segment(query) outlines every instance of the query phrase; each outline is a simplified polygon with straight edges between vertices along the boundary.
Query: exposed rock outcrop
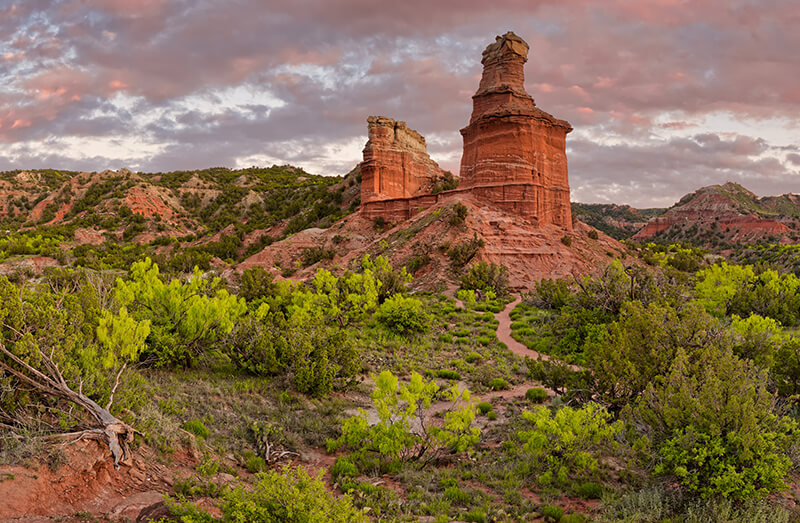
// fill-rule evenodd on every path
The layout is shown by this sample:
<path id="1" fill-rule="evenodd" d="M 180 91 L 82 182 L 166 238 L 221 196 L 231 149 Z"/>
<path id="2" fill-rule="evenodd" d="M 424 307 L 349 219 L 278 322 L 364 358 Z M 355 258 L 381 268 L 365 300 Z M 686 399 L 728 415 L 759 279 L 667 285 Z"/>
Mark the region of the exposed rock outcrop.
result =
<path id="1" fill-rule="evenodd" d="M 537 225 L 551 224 L 568 230 L 572 228 L 566 154 L 566 136 L 573 128 L 566 122 L 555 118 L 537 107 L 524 88 L 524 64 L 527 60 L 528 45 L 511 31 L 500 37 L 483 52 L 483 75 L 473 101 L 473 112 L 468 126 L 461 130 L 464 142 L 459 189 L 451 193 L 470 193 L 475 199 L 486 202 Z M 401 123 L 386 117 L 369 117 L 369 139 L 364 150 L 362 190 L 362 214 L 369 219 L 380 216 L 389 221 L 408 219 L 417 212 L 450 198 L 451 194 L 431 195 L 432 183 L 443 171 L 428 157 L 424 138 Z"/>
<path id="2" fill-rule="evenodd" d="M 658 235 L 666 240 L 685 241 L 708 246 L 719 243 L 736 244 L 765 240 L 791 243 L 793 237 L 800 233 L 800 197 L 790 194 L 774 197 L 759 198 L 741 185 L 730 183 L 705 187 L 685 196 L 663 214 L 650 220 L 633 238 L 638 241 L 647 241 Z"/>
<path id="3" fill-rule="evenodd" d="M 399 198 L 407 198 L 430 193 L 436 180 L 445 173 L 428 155 L 425 139 L 417 132 L 407 127 L 405 122 L 381 116 L 369 116 L 368 121 L 369 139 L 363 151 L 364 161 L 361 166 L 362 180 L 362 203 Z"/>
<path id="4" fill-rule="evenodd" d="M 565 121 L 559 120 L 536 107 L 534 101 L 525 91 L 523 66 L 527 59 L 528 45 L 512 31 L 500 37 L 483 52 L 483 75 L 477 92 L 473 97 L 473 112 L 468 126 L 461 130 L 464 142 L 464 149 L 461 164 L 461 187 L 475 189 L 481 199 L 486 199 L 510 212 L 521 215 L 540 224 L 553 224 L 568 229 L 572 228 L 566 154 L 566 136 L 573 128 Z"/>

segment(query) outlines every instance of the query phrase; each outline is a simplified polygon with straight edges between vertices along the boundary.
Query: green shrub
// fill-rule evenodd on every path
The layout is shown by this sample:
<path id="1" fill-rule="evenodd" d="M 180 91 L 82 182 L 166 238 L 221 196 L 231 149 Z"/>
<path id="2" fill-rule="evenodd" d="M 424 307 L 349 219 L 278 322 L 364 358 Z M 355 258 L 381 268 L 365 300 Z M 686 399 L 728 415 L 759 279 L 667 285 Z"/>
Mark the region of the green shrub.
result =
<path id="1" fill-rule="evenodd" d="M 463 203 L 459 202 L 452 207 L 452 214 L 449 220 L 449 224 L 452 226 L 463 224 L 468 214 L 468 209 Z"/>
<path id="2" fill-rule="evenodd" d="M 306 248 L 301 253 L 302 264 L 304 268 L 324 260 L 330 260 L 334 258 L 336 253 L 334 250 L 318 246 Z"/>
<path id="3" fill-rule="evenodd" d="M 465 361 L 470 364 L 478 362 L 482 360 L 482 356 L 479 353 L 472 351 L 465 356 Z"/>
<path id="4" fill-rule="evenodd" d="M 751 364 L 736 357 L 729 346 L 709 350 L 691 361 L 681 348 L 666 377 L 658 383 L 649 385 L 634 407 L 628 410 L 625 416 L 645 433 L 644 442 L 650 444 L 659 458 L 652 471 L 656 474 L 671 477 L 692 493 L 704 497 L 717 496 L 737 500 L 761 497 L 786 487 L 786 480 L 792 467 L 792 457 L 799 432 L 797 421 L 775 414 L 775 396 L 769 391 L 767 375 Z"/>
<path id="5" fill-rule="evenodd" d="M 452 486 L 446 488 L 444 492 L 444 496 L 447 500 L 457 504 L 466 505 L 468 504 L 471 498 L 469 494 L 461 489 L 457 486 Z"/>
<path id="6" fill-rule="evenodd" d="M 424 332 L 428 328 L 429 320 L 428 314 L 424 311 L 422 302 L 418 299 L 396 294 L 381 304 L 375 316 L 379 322 L 398 334 L 407 334 Z"/>
<path id="7" fill-rule="evenodd" d="M 405 461 L 418 461 L 429 462 L 446 452 L 463 452 L 473 447 L 479 441 L 480 429 L 472 426 L 476 416 L 476 409 L 470 401 L 470 392 L 455 385 L 444 391 L 433 381 L 426 381 L 417 373 L 412 373 L 409 382 L 401 385 L 398 379 L 389 371 L 383 371 L 378 376 L 372 375 L 375 385 L 372 398 L 380 420 L 372 426 L 368 421 L 367 412 L 360 408 L 359 414 L 346 419 L 342 426 L 342 435 L 336 440 L 328 440 L 328 450 L 333 451 L 343 446 L 353 449 L 355 457 L 363 463 L 376 461 L 384 468 Z M 419 416 L 424 419 L 426 411 L 435 400 L 445 400 L 453 403 L 439 424 L 426 424 L 421 431 L 412 428 L 412 420 Z"/>
<path id="8" fill-rule="evenodd" d="M 347 457 L 338 457 L 333 465 L 330 469 L 331 476 L 334 482 L 343 477 L 355 477 L 359 475 L 358 467 Z"/>
<path id="9" fill-rule="evenodd" d="M 201 522 L 219 521 L 232 522 L 280 521 L 289 523 L 366 522 L 367 518 L 363 513 L 355 508 L 349 495 L 336 496 L 327 489 L 323 480 L 323 470 L 313 477 L 302 467 L 293 468 L 287 467 L 280 471 L 267 471 L 258 475 L 258 479 L 251 489 L 240 487 L 225 491 L 221 505 L 222 518 L 216 518 L 190 503 L 172 504 L 170 508 L 173 515 L 180 517 L 182 521 Z"/>
<path id="10" fill-rule="evenodd" d="M 509 383 L 503 378 L 494 378 L 488 382 L 488 387 L 493 390 L 504 390 L 509 388 Z"/>
<path id="11" fill-rule="evenodd" d="M 568 247 L 571 246 L 572 242 L 572 238 L 570 236 L 566 235 L 561 238 L 561 243 Z"/>
<path id="12" fill-rule="evenodd" d="M 541 514 L 545 521 L 550 522 L 556 523 L 560 521 L 564 515 L 564 510 L 560 507 L 552 505 L 548 505 L 541 508 Z"/>
<path id="13" fill-rule="evenodd" d="M 547 392 L 544 388 L 538 387 L 533 388 L 529 388 L 526 392 L 525 396 L 528 401 L 535 403 L 542 403 L 547 400 L 548 396 Z"/>
<path id="14" fill-rule="evenodd" d="M 536 480 L 543 485 L 557 484 L 562 485 L 567 484 L 568 474 L 583 475 L 596 471 L 598 464 L 595 452 L 613 441 L 614 436 L 622 430 L 622 421 L 611 422 L 611 414 L 604 408 L 592 402 L 580 409 L 564 407 L 553 413 L 548 408 L 541 406 L 534 407 L 532 411 L 524 411 L 522 417 L 528 428 L 518 433 L 525 452 L 530 453 L 532 459 L 537 462 L 544 471 Z"/>
<path id="15" fill-rule="evenodd" d="M 487 419 L 491 421 L 495 421 L 498 417 L 498 415 L 496 411 L 492 410 L 487 413 Z"/>
<path id="16" fill-rule="evenodd" d="M 598 483 L 589 481 L 583 483 L 578 487 L 577 491 L 579 496 L 583 498 L 592 499 L 601 499 L 603 492 L 603 487 Z"/>
<path id="17" fill-rule="evenodd" d="M 494 292 L 495 296 L 505 296 L 508 290 L 508 270 L 506 267 L 482 261 L 471 266 L 468 272 L 461 278 L 461 289 L 481 291 L 484 294 L 490 291 Z"/>
<path id="18" fill-rule="evenodd" d="M 478 507 L 469 512 L 466 513 L 461 516 L 461 519 L 466 522 L 475 523 L 486 523 L 487 519 L 487 514 L 485 508 Z"/>
<path id="19" fill-rule="evenodd" d="M 191 420 L 184 423 L 182 428 L 187 431 L 198 437 L 203 439 L 208 438 L 210 434 L 208 430 L 201 420 Z"/>
<path id="20" fill-rule="evenodd" d="M 473 238 L 464 241 L 455 245 L 450 246 L 447 250 L 447 255 L 451 261 L 451 266 L 455 269 L 460 271 L 479 251 L 484 245 L 484 240 L 476 235 L 478 234 L 473 234 Z"/>
<path id="21" fill-rule="evenodd" d="M 266 462 L 263 458 L 252 451 L 248 451 L 243 454 L 245 464 L 245 468 L 251 473 L 256 473 L 266 471 L 268 467 Z"/>
<path id="22" fill-rule="evenodd" d="M 569 514 L 562 517 L 559 521 L 559 523 L 585 523 L 589 521 L 585 515 L 578 513 L 572 513 L 574 514 Z"/>
<path id="23" fill-rule="evenodd" d="M 436 374 L 438 378 L 457 381 L 461 380 L 461 376 L 458 372 L 448 369 L 439 369 Z"/>
<path id="24" fill-rule="evenodd" d="M 492 407 L 491 403 L 487 402 L 480 402 L 477 406 L 478 411 L 482 414 L 486 414 L 491 411 L 493 407 Z"/>
<path id="25" fill-rule="evenodd" d="M 597 231 L 593 229 L 588 232 L 588 236 L 590 239 L 597 240 L 599 236 Z"/>

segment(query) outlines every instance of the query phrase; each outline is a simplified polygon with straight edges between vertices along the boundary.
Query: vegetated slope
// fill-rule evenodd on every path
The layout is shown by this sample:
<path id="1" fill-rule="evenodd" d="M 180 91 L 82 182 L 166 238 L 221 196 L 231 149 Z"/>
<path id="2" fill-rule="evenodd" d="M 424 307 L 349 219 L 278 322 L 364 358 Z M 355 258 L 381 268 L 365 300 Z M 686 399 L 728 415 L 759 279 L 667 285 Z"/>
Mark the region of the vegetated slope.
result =
<path id="1" fill-rule="evenodd" d="M 0 243 L 0 262 L 6 262 L 5 272 L 21 267 L 38 268 L 43 264 L 122 267 L 145 255 L 162 256 L 177 270 L 190 270 L 195 264 L 207 269 L 213 258 L 234 261 L 257 251 L 270 242 L 309 227 L 327 227 L 358 206 L 357 170 L 344 177 L 311 175 L 291 165 L 233 170 L 219 167 L 195 171 L 179 171 L 164 173 L 135 173 L 128 170 L 82 173 L 56 170 L 14 171 L 0 173 L 0 229 L 6 236 Z"/>
<path id="2" fill-rule="evenodd" d="M 381 220 L 368 220 L 356 213 L 326 230 L 311 228 L 271 245 L 238 265 L 238 270 L 259 266 L 283 275 L 303 279 L 309 278 L 319 266 L 341 271 L 349 267 L 365 254 L 386 256 L 394 266 L 405 266 L 414 276 L 414 286 L 426 289 L 443 288 L 457 281 L 469 263 L 480 260 L 508 267 L 510 286 L 517 288 L 532 288 L 541 278 L 570 277 L 574 275 L 590 273 L 606 265 L 613 257 L 627 257 L 625 245 L 577 221 L 574 232 L 566 233 L 564 229 L 553 226 L 538 226 L 490 206 L 481 204 L 465 194 L 460 200 L 447 200 L 421 212 L 404 222 L 389 225 Z"/>
<path id="3" fill-rule="evenodd" d="M 740 185 L 729 182 L 724 184 L 705 187 L 685 196 L 663 214 L 652 219 L 632 238 L 639 241 L 681 242 L 718 250 L 726 250 L 749 243 L 792 243 L 800 239 L 800 195 L 790 194 L 760 198 Z"/>
<path id="4" fill-rule="evenodd" d="M 573 217 L 597 229 L 618 240 L 627 239 L 644 227 L 651 218 L 661 215 L 666 209 L 660 208 L 635 209 L 629 205 L 605 204 L 589 204 L 572 202 L 571 206 Z"/>

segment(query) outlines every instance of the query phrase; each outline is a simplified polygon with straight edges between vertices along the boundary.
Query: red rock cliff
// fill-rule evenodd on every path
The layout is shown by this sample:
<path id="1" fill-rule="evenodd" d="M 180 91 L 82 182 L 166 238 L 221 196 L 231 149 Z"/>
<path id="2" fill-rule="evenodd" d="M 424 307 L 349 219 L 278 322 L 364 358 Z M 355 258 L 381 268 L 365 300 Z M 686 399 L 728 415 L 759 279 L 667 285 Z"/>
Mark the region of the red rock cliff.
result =
<path id="1" fill-rule="evenodd" d="M 369 116 L 368 121 L 369 139 L 363 151 L 364 160 L 361 165 L 362 181 L 362 203 L 400 198 L 408 198 L 430 192 L 434 182 L 445 172 L 428 156 L 425 139 L 417 132 L 407 127 L 404 122 L 381 116 Z"/>
<path id="2" fill-rule="evenodd" d="M 461 164 L 461 188 L 472 188 L 478 198 L 542 224 L 554 224 L 568 229 L 572 227 L 566 153 L 566 136 L 572 129 L 569 123 L 557 119 L 536 107 L 534 101 L 525 91 L 523 68 L 529 48 L 526 42 L 512 32 L 499 37 L 483 51 L 483 73 L 478 90 L 473 97 L 473 112 L 468 126 L 461 130 L 464 142 L 464 149 Z"/>

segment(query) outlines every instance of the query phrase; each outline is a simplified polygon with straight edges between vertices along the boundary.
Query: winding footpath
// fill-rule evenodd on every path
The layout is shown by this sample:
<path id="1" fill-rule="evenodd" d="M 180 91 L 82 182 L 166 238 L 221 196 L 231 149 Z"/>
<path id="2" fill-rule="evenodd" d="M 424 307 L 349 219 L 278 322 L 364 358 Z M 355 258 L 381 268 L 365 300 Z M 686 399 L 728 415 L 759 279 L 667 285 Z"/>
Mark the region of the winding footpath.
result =
<path id="1" fill-rule="evenodd" d="M 534 359 L 541 357 L 542 360 L 549 361 L 549 356 L 537 352 L 529 349 L 522 343 L 514 339 L 511 335 L 512 330 L 511 325 L 512 321 L 510 317 L 511 312 L 521 301 L 521 296 L 518 295 L 511 303 L 507 304 L 501 312 L 494 314 L 499 323 L 496 332 L 498 340 L 504 343 L 511 352 L 522 357 L 530 357 Z"/>

